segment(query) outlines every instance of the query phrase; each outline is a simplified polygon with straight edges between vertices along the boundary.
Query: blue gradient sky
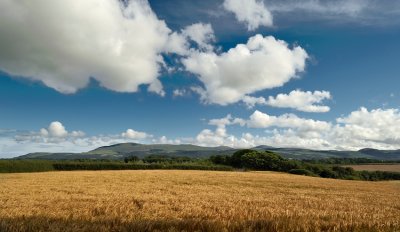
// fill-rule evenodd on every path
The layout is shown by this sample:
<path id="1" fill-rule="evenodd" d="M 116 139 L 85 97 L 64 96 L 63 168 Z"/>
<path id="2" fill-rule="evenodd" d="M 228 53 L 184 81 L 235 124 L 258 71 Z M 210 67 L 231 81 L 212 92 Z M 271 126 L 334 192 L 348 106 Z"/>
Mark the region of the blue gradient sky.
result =
<path id="1" fill-rule="evenodd" d="M 400 23 L 395 21 L 399 14 L 380 15 L 379 11 L 370 8 L 356 17 L 347 15 L 332 13 L 331 17 L 325 17 L 318 13 L 301 10 L 292 14 L 272 11 L 274 18 L 274 28 L 260 27 L 254 31 L 247 31 L 245 26 L 234 18 L 233 14 L 225 12 L 222 8 L 222 1 L 172 1 L 150 0 L 150 4 L 157 17 L 165 21 L 169 28 L 177 32 L 187 25 L 199 22 L 210 23 L 213 27 L 216 39 L 215 45 L 220 47 L 221 51 L 225 51 L 240 43 L 244 43 L 254 34 L 271 35 L 292 45 L 297 44 L 306 50 L 310 57 L 307 61 L 306 70 L 296 79 L 290 81 L 281 87 L 255 92 L 253 96 L 268 97 L 298 89 L 305 91 L 325 90 L 331 92 L 332 98 L 323 102 L 332 109 L 326 113 L 310 113 L 289 109 L 260 105 L 250 109 L 240 102 L 225 106 L 214 104 L 203 104 L 196 93 L 192 92 L 182 97 L 174 97 L 172 93 L 176 89 L 183 89 L 189 86 L 201 84 L 194 74 L 183 71 L 170 73 L 162 72 L 160 79 L 166 93 L 164 97 L 149 92 L 142 85 L 136 93 L 119 93 L 102 87 L 93 78 L 88 86 L 73 94 L 64 94 L 46 86 L 41 82 L 13 76 L 4 71 L 0 72 L 0 128 L 4 131 L 15 131 L 11 134 L 3 132 L 1 136 L 11 140 L 20 133 L 35 133 L 55 121 L 61 122 L 69 131 L 80 130 L 85 132 L 86 136 L 111 135 L 120 134 L 129 128 L 151 134 L 154 141 L 162 136 L 173 139 L 178 138 L 195 138 L 198 133 L 206 128 L 213 130 L 214 126 L 208 124 L 209 119 L 222 118 L 229 114 L 238 118 L 247 118 L 256 110 L 272 115 L 278 116 L 287 113 L 292 113 L 302 118 L 333 122 L 337 119 L 365 107 L 370 110 L 377 109 L 400 109 L 400 62 L 399 58 L 400 46 Z M 240 137 L 242 133 L 263 134 L 265 129 L 231 126 L 228 134 Z M 5 142 L 0 148 L 0 156 L 8 157 L 12 154 L 23 154 L 26 150 L 11 152 Z M 389 7 L 394 7 L 388 2 L 382 2 Z M 83 146 L 79 150 L 90 148 Z M 380 18 L 375 21 L 370 18 Z M 265 1 L 266 8 L 269 2 Z"/>

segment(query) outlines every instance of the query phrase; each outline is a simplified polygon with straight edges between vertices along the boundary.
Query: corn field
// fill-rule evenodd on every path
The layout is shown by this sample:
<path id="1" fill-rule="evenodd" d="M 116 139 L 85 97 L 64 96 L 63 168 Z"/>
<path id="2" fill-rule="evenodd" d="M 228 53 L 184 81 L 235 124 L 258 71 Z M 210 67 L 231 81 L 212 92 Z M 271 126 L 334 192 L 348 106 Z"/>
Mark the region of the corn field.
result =
<path id="1" fill-rule="evenodd" d="M 272 172 L 228 172 L 212 171 L 137 170 L 133 171 L 88 171 L 0 174 L 0 231 L 180 231 L 400 231 L 400 181 L 380 182 L 352 181 L 316 178 Z"/>

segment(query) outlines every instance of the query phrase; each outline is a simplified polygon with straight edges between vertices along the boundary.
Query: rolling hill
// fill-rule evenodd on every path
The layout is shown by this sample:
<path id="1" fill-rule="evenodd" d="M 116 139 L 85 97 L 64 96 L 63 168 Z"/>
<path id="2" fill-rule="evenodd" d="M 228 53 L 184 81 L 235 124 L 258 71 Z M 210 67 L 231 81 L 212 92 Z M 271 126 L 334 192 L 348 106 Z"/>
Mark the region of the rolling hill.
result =
<path id="1" fill-rule="evenodd" d="M 80 153 L 31 153 L 17 157 L 17 159 L 42 159 L 57 160 L 80 159 L 104 159 L 119 160 L 132 155 L 142 158 L 149 155 L 159 155 L 180 156 L 184 156 L 196 158 L 204 158 L 213 155 L 224 154 L 229 155 L 234 153 L 237 149 L 225 146 L 215 147 L 205 147 L 188 144 L 175 145 L 167 144 L 149 144 L 127 143 L 122 143 L 109 146 L 100 147 L 91 151 Z M 267 146 L 258 146 L 251 149 L 258 150 L 267 150 L 275 152 L 287 158 L 298 159 L 313 159 L 336 158 L 367 158 L 383 160 L 400 160 L 400 150 L 380 150 L 367 148 L 356 151 L 319 150 L 315 150 L 295 148 L 278 148 Z"/>
<path id="2" fill-rule="evenodd" d="M 16 158 L 21 159 L 50 159 L 55 160 L 62 159 L 114 159 L 112 160 L 121 159 L 127 156 L 137 156 L 141 158 L 150 155 L 159 155 L 182 156 L 197 158 L 207 157 L 212 155 L 223 154 L 231 154 L 236 150 L 232 148 L 223 146 L 217 147 L 204 147 L 188 144 L 175 145 L 167 144 L 152 144 L 124 143 L 101 147 L 88 152 L 78 153 L 30 153 Z"/>

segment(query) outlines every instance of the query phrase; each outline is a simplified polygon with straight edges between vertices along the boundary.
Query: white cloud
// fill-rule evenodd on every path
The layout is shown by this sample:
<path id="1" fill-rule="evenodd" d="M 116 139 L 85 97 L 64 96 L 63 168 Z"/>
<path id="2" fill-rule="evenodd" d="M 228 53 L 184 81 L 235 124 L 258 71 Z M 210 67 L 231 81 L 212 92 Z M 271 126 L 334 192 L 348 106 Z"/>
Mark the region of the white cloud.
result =
<path id="1" fill-rule="evenodd" d="M 244 124 L 234 123 L 236 119 L 229 115 L 224 118 L 210 120 L 209 124 L 217 126 L 215 131 L 207 129 L 200 131 L 194 142 L 203 145 L 226 145 L 236 147 L 251 147 L 259 145 L 268 145 L 276 147 L 294 147 L 310 149 L 320 149 L 357 150 L 365 148 L 388 149 L 400 149 L 400 136 L 398 132 L 400 129 L 400 111 L 397 109 L 376 109 L 370 111 L 363 107 L 346 116 L 338 118 L 335 123 L 302 118 L 292 114 L 286 114 L 278 116 L 272 116 L 256 110 L 247 120 L 246 119 Z M 248 133 L 243 133 L 240 138 L 228 133 L 226 126 L 236 124 L 253 128 L 259 128 L 266 129 L 263 135 L 255 135 Z"/>
<path id="2" fill-rule="evenodd" d="M 360 144 L 370 144 L 374 147 L 384 147 L 386 146 L 399 147 L 400 141 L 400 113 L 398 109 L 377 109 L 369 111 L 363 107 L 358 110 L 353 112 L 346 117 L 342 117 L 337 119 L 338 124 L 335 129 L 334 137 L 340 142 L 337 143 L 343 143 L 343 146 L 348 147 L 353 145 L 360 146 Z"/>
<path id="3" fill-rule="evenodd" d="M 281 40 L 277 40 L 271 36 L 264 37 L 259 34 L 250 38 L 246 44 L 239 44 L 235 47 L 221 54 L 217 54 L 213 52 L 192 52 L 189 57 L 183 59 L 182 61 L 187 71 L 196 74 L 204 85 L 205 89 L 199 87 L 193 90 L 199 93 L 203 101 L 207 103 L 213 103 L 223 105 L 231 104 L 241 100 L 247 95 L 262 90 L 282 86 L 291 79 L 296 77 L 298 73 L 304 71 L 306 60 L 308 56 L 305 50 L 298 46 L 290 48 L 287 43 Z"/>
<path id="4" fill-rule="evenodd" d="M 158 19 L 146 0 L 131 0 L 126 7 L 118 0 L 64 0 L 60 1 L 42 0 L 33 2 L 29 0 L 13 1 L 0 1 L 0 19 L 1 23 L 0 32 L 0 70 L 15 76 L 20 76 L 43 82 L 46 85 L 63 93 L 73 93 L 86 86 L 91 78 L 96 79 L 103 87 L 120 92 L 136 92 L 139 85 L 145 84 L 150 85 L 148 90 L 163 95 L 162 86 L 158 78 L 163 60 L 161 53 L 168 52 L 185 53 L 185 41 L 170 30 L 163 21 Z"/>
<path id="5" fill-rule="evenodd" d="M 265 98 L 263 97 L 244 96 L 242 99 L 242 101 L 246 104 L 249 109 L 253 108 L 256 105 L 266 105 L 266 101 L 267 102 Z"/>
<path id="6" fill-rule="evenodd" d="M 67 135 L 68 133 L 65 129 L 65 128 L 60 122 L 56 121 L 54 122 L 53 122 L 49 125 L 48 130 L 50 136 L 59 137 L 63 137 Z"/>
<path id="7" fill-rule="evenodd" d="M 363 107 L 345 116 L 339 117 L 334 122 L 322 121 L 299 117 L 293 114 L 285 114 L 276 116 L 267 114 L 256 110 L 246 119 L 238 118 L 228 115 L 222 118 L 209 120 L 208 124 L 216 127 L 212 129 L 204 129 L 192 138 L 175 138 L 171 139 L 163 136 L 157 138 L 145 132 L 141 132 L 130 129 L 120 135 L 108 135 L 86 136 L 80 131 L 68 132 L 61 123 L 53 122 L 48 129 L 42 129 L 36 132 L 21 132 L 13 130 L 0 130 L 0 157 L 10 157 L 31 152 L 78 152 L 87 151 L 102 146 L 127 142 L 134 140 L 153 143 L 172 144 L 191 143 L 204 146 L 229 146 L 239 148 L 252 147 L 260 145 L 267 145 L 275 147 L 295 147 L 311 149 L 320 149 L 357 150 L 368 147 L 379 149 L 400 149 L 400 111 L 396 109 L 379 109 L 369 110 Z M 229 133 L 228 129 L 234 126 L 240 126 L 242 130 L 248 130 L 238 136 Z"/>
<path id="8" fill-rule="evenodd" d="M 196 43 L 201 50 L 209 51 L 213 50 L 213 46 L 211 45 L 215 40 L 214 32 L 212 28 L 211 24 L 196 23 L 186 27 L 182 30 L 182 35 L 188 38 Z"/>
<path id="9" fill-rule="evenodd" d="M 165 136 L 162 136 L 156 139 L 153 139 L 152 142 L 154 144 L 171 144 L 178 145 L 182 143 L 181 139 L 169 139 Z"/>
<path id="10" fill-rule="evenodd" d="M 319 104 L 326 99 L 331 99 L 331 94 L 327 91 L 313 91 L 315 92 L 308 91 L 304 92 L 299 90 L 295 90 L 287 94 L 279 94 L 275 97 L 269 97 L 266 104 L 274 107 L 287 108 L 291 108 L 306 112 L 327 112 L 331 109 L 327 106 L 317 104 Z"/>
<path id="11" fill-rule="evenodd" d="M 58 139 L 67 137 L 68 136 L 77 137 L 81 137 L 85 136 L 85 133 L 81 131 L 73 131 L 70 133 L 67 131 L 62 123 L 58 121 L 53 121 L 55 122 L 51 122 L 47 129 L 45 128 L 40 129 L 39 133 L 35 133 L 35 136 L 41 136 L 45 138 L 54 138 Z"/>
<path id="12" fill-rule="evenodd" d="M 323 14 L 356 16 L 365 11 L 372 2 L 368 0 L 338 0 L 334 1 L 310 0 L 296 1 L 298 0 L 282 0 L 280 1 L 268 1 L 269 10 L 275 13 L 285 12 L 287 13 L 295 11 L 302 11 L 318 13 Z"/>
<path id="13" fill-rule="evenodd" d="M 213 119 L 209 120 L 208 124 L 211 125 L 215 126 L 218 128 L 223 128 L 227 126 L 232 125 L 238 124 L 242 126 L 246 125 L 246 121 L 244 119 L 238 118 L 233 118 L 229 113 L 226 117 L 217 119 Z"/>
<path id="14" fill-rule="evenodd" d="M 132 129 L 127 129 L 127 131 L 122 133 L 121 135 L 123 138 L 135 140 L 140 140 L 145 139 L 149 137 L 151 137 L 152 136 L 144 132 L 136 131 Z"/>
<path id="15" fill-rule="evenodd" d="M 235 14 L 236 19 L 240 22 L 245 23 L 249 31 L 253 31 L 257 29 L 257 28 L 261 26 L 265 26 L 269 27 L 273 26 L 273 17 L 270 11 L 267 9 L 262 0 L 224 0 L 223 5 L 224 9 Z"/>
<path id="16" fill-rule="evenodd" d="M 284 108 L 292 108 L 301 111 L 306 112 L 321 113 L 330 111 L 330 107 L 320 104 L 327 99 L 331 99 L 331 94 L 327 91 L 313 91 L 315 92 L 307 91 L 295 90 L 287 94 L 279 94 L 275 97 L 270 96 L 267 101 L 264 97 L 243 96 L 242 100 L 250 109 L 257 105 L 268 105 L 273 107 Z"/>
<path id="17" fill-rule="evenodd" d="M 193 142 L 199 145 L 206 146 L 229 146 L 237 148 L 247 148 L 262 145 L 267 145 L 279 147 L 298 147 L 320 149 L 327 149 L 329 142 L 324 138 L 324 134 L 330 131 L 332 126 L 329 122 L 300 118 L 292 114 L 286 114 L 279 116 L 271 116 L 256 110 L 247 120 L 239 118 L 233 118 L 230 114 L 223 118 L 210 120 L 208 124 L 216 126 L 216 130 L 205 129 L 200 132 L 196 137 Z M 227 126 L 233 125 L 246 126 L 250 128 L 267 129 L 264 136 L 254 135 L 247 132 L 238 137 L 228 133 Z M 283 129 L 276 129 L 278 128 L 285 128 Z"/>
<path id="18" fill-rule="evenodd" d="M 243 147 L 243 145 L 240 140 L 239 140 L 234 136 L 227 133 L 227 130 L 225 126 L 217 126 L 217 127 L 214 131 L 209 129 L 205 129 L 200 132 L 195 138 L 192 142 L 200 146 L 208 146 L 212 147 L 219 146 L 242 147 Z"/>
<path id="19" fill-rule="evenodd" d="M 246 124 L 252 128 L 267 128 L 272 127 L 289 128 L 293 128 L 298 129 L 304 131 L 326 131 L 331 128 L 331 124 L 324 121 L 320 121 L 311 119 L 307 119 L 301 118 L 293 114 L 285 114 L 278 116 L 272 116 L 257 110 L 249 117 L 249 119 Z"/>
<path id="20" fill-rule="evenodd" d="M 189 45 L 186 37 L 182 35 L 183 34 L 176 32 L 172 32 L 174 33 L 170 34 L 164 48 L 164 50 L 167 54 L 170 53 L 175 53 L 179 55 L 187 55 L 189 51 Z"/>
<path id="21" fill-rule="evenodd" d="M 47 129 L 43 128 L 38 131 L 25 132 L 17 131 L 2 133 L 0 132 L 0 156 L 9 157 L 34 152 L 85 152 L 101 146 L 105 146 L 120 143 L 133 142 L 131 141 L 147 143 L 152 141 L 149 140 L 154 136 L 144 132 L 129 129 L 118 135 L 106 135 L 86 136 L 84 132 L 79 130 L 70 132 L 65 129 L 64 125 L 60 122 L 56 121 L 49 124 Z"/>
<path id="22" fill-rule="evenodd" d="M 173 97 L 182 97 L 187 95 L 190 93 L 185 89 L 175 89 L 173 92 Z"/>
<path id="23" fill-rule="evenodd" d="M 174 32 L 170 34 L 166 43 L 164 50 L 167 53 L 175 53 L 181 56 L 188 56 L 192 52 L 197 50 L 204 51 L 212 51 L 214 48 L 213 44 L 215 41 L 215 37 L 213 29 L 211 24 L 198 23 L 194 23 L 186 27 L 179 32 Z M 197 45 L 197 49 L 191 47 L 190 41 Z"/>

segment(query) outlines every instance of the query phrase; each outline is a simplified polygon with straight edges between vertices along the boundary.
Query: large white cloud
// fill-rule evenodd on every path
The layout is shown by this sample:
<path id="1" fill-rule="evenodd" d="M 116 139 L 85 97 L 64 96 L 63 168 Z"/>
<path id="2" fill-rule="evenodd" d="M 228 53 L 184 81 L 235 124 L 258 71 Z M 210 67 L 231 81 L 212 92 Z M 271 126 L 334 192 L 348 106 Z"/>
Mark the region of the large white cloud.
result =
<path id="1" fill-rule="evenodd" d="M 216 104 L 225 105 L 237 102 L 241 100 L 247 95 L 262 90 L 282 86 L 291 79 L 297 76 L 298 73 L 304 71 L 306 62 L 308 56 L 305 50 L 298 46 L 290 48 L 286 42 L 278 40 L 271 36 L 264 37 L 260 35 L 256 35 L 248 39 L 247 44 L 239 44 L 235 47 L 221 54 L 217 54 L 214 52 L 193 52 L 187 57 L 182 60 L 186 70 L 197 75 L 204 85 L 205 89 L 197 87 L 196 91 L 200 93 L 203 101 Z"/>
<path id="2" fill-rule="evenodd" d="M 163 60 L 161 52 L 172 52 L 183 53 L 185 49 L 185 41 L 170 30 L 163 21 L 158 19 L 146 0 L 130 0 L 127 6 L 116 0 L 62 0 L 58 1 L 46 0 L 31 1 L 27 0 L 14 1 L 10 0 L 1 0 L 0 5 L 0 70 L 15 76 L 20 76 L 40 81 L 52 88 L 64 93 L 73 93 L 87 85 L 91 77 L 97 80 L 103 86 L 114 91 L 125 92 L 136 92 L 140 84 L 150 84 L 149 90 L 163 95 L 162 86 L 158 78 Z"/>
<path id="3" fill-rule="evenodd" d="M 386 147 L 384 146 L 400 147 L 400 113 L 398 109 L 376 109 L 370 111 L 363 107 L 358 110 L 353 112 L 345 117 L 337 118 L 337 125 L 334 131 L 334 136 L 339 144 L 353 143 L 359 146 L 362 144 L 369 144 L 373 147 Z"/>
<path id="4" fill-rule="evenodd" d="M 262 0 L 224 0 L 223 6 L 225 10 L 234 13 L 237 20 L 246 24 L 249 31 L 252 31 L 256 29 L 260 26 L 264 26 L 271 27 L 273 24 L 273 17 L 270 11 L 267 9 Z"/>

